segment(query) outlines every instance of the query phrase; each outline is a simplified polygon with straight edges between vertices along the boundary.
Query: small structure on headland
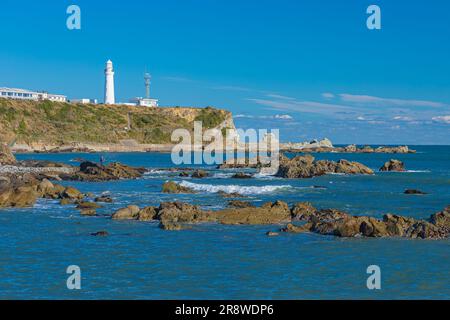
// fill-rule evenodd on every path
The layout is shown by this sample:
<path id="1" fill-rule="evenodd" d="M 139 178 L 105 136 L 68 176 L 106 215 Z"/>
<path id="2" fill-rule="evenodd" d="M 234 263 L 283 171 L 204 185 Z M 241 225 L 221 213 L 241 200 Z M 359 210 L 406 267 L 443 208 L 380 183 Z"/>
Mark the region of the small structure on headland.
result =
<path id="1" fill-rule="evenodd" d="M 0 98 L 14 99 L 23 100 L 31 100 L 35 101 L 44 100 L 48 100 L 58 102 L 66 102 L 68 98 L 64 95 L 54 94 L 49 93 L 45 91 L 40 92 L 28 90 L 26 89 L 12 88 L 0 87 Z"/>
<path id="2" fill-rule="evenodd" d="M 80 98 L 82 99 L 72 99 L 69 101 L 73 103 L 86 104 L 97 104 L 98 102 L 98 100 L 96 99 L 84 98 Z"/>
<path id="3" fill-rule="evenodd" d="M 146 93 L 145 98 L 141 97 L 137 97 L 130 99 L 130 103 L 131 103 L 137 106 L 153 107 L 157 107 L 158 105 L 158 100 L 150 97 L 150 92 L 151 76 L 149 73 L 145 73 L 144 76 L 144 82 L 146 90 Z"/>

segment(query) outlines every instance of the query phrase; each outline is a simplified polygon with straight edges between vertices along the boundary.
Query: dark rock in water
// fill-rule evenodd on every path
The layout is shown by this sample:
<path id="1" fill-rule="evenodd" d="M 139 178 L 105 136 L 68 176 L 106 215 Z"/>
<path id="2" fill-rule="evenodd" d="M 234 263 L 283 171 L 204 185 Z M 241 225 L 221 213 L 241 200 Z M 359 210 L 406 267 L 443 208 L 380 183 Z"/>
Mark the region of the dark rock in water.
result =
<path id="1" fill-rule="evenodd" d="M 103 166 L 93 162 L 85 161 L 80 164 L 79 171 L 72 174 L 61 174 L 60 177 L 64 180 L 89 181 L 104 181 L 124 179 L 133 179 L 141 177 L 147 170 L 144 168 L 140 168 L 128 166 L 117 162 L 112 163 Z"/>
<path id="2" fill-rule="evenodd" d="M 20 175 L 0 176 L 0 207 L 28 207 L 34 205 L 37 199 L 37 198 L 44 197 L 48 191 L 46 188 L 50 188 L 54 187 L 52 183 L 47 180 L 41 183 L 33 174 L 25 173 L 27 174 Z"/>
<path id="3" fill-rule="evenodd" d="M 112 219 L 119 220 L 134 220 L 138 219 L 138 216 L 140 209 L 138 206 L 134 205 L 129 205 L 128 207 L 122 208 L 118 210 L 112 215 Z"/>
<path id="4" fill-rule="evenodd" d="M 221 190 L 217 193 L 221 196 L 225 198 L 245 198 L 247 197 L 236 192 L 231 193 L 227 193 L 223 191 L 222 192 Z"/>
<path id="5" fill-rule="evenodd" d="M 75 202 L 73 200 L 66 198 L 60 200 L 60 205 L 64 205 L 62 206 L 72 204 Z"/>
<path id="6" fill-rule="evenodd" d="M 180 202 L 162 202 L 157 210 L 156 219 L 160 220 L 162 224 L 173 223 L 192 223 L 207 222 L 211 222 L 215 221 L 214 215 L 211 215 L 209 211 L 204 211 L 198 206 Z"/>
<path id="7" fill-rule="evenodd" d="M 160 228 L 167 230 L 181 230 L 192 224 L 213 222 L 230 225 L 258 225 L 287 223 L 286 227 L 282 228 L 283 232 L 297 233 L 312 232 L 324 235 L 331 235 L 341 237 L 397 237 L 431 239 L 442 239 L 448 237 L 450 233 L 450 205 L 442 211 L 432 215 L 428 220 L 418 220 L 413 218 L 389 214 L 384 215 L 382 220 L 366 216 L 354 216 L 336 209 L 316 209 L 309 203 L 298 203 L 290 209 L 287 203 L 280 201 L 264 203 L 261 207 L 248 207 L 228 208 L 216 211 L 206 211 L 195 205 L 179 202 L 162 202 L 158 208 L 152 207 L 147 207 L 141 210 L 136 206 L 130 206 L 119 210 L 113 215 L 113 219 L 153 220 L 160 220 Z M 306 221 L 303 225 L 293 225 L 292 220 Z"/>
<path id="8" fill-rule="evenodd" d="M 292 208 L 292 219 L 303 220 L 308 222 L 300 227 L 289 223 L 282 231 L 296 233 L 313 232 L 325 235 L 333 235 L 341 237 L 356 237 L 360 236 L 371 237 L 395 237 L 440 239 L 448 237 L 450 230 L 450 206 L 443 211 L 435 214 L 430 217 L 429 221 L 421 220 L 417 220 L 413 218 L 389 214 L 385 215 L 382 221 L 373 217 L 361 216 L 353 216 L 335 209 L 327 209 L 317 210 L 308 203 L 299 203 Z"/>
<path id="9" fill-rule="evenodd" d="M 156 208 L 152 206 L 149 206 L 142 209 L 138 212 L 138 220 L 141 221 L 151 221 L 155 219 L 157 215 L 157 208 Z"/>
<path id="10" fill-rule="evenodd" d="M 74 188 L 69 186 L 70 187 L 66 187 L 59 197 L 64 198 L 65 198 L 77 200 L 80 200 L 84 198 L 84 195 L 78 190 Z"/>
<path id="11" fill-rule="evenodd" d="M 96 212 L 95 208 L 86 208 L 84 209 L 79 209 L 81 210 L 80 214 L 83 216 L 95 216 L 97 215 Z"/>
<path id="12" fill-rule="evenodd" d="M 278 234 L 280 233 L 270 231 L 266 232 L 266 235 L 270 237 L 276 236 L 280 235 Z"/>
<path id="13" fill-rule="evenodd" d="M 448 233 L 450 233 L 450 205 L 449 205 L 442 211 L 431 215 L 430 220 L 431 223 L 444 230 Z"/>
<path id="14" fill-rule="evenodd" d="M 291 211 L 293 220 L 297 220 L 302 221 L 310 220 L 312 216 L 316 214 L 317 210 L 317 209 L 313 207 L 311 203 L 305 202 L 301 202 L 303 203 L 298 203 L 294 205 Z"/>
<path id="15" fill-rule="evenodd" d="M 237 173 L 232 176 L 232 178 L 239 179 L 247 179 L 252 178 L 252 175 L 241 172 Z"/>
<path id="16" fill-rule="evenodd" d="M 196 193 L 195 191 L 187 187 L 182 186 L 177 183 L 172 181 L 167 181 L 169 182 L 165 182 L 162 187 L 162 192 L 165 193 L 170 193 L 174 194 L 183 193 Z"/>
<path id="17" fill-rule="evenodd" d="M 185 171 L 182 172 L 178 175 L 181 177 L 189 177 L 189 173 Z"/>
<path id="18" fill-rule="evenodd" d="M 271 165 L 268 163 L 263 163 L 260 158 L 256 157 L 252 158 L 247 157 L 243 158 L 239 158 L 235 159 L 235 158 L 228 160 L 217 166 L 218 169 L 234 169 L 253 168 L 260 168 Z"/>
<path id="19" fill-rule="evenodd" d="M 142 209 L 135 205 L 129 205 L 128 207 L 122 208 L 118 210 L 113 214 L 111 218 L 115 220 L 133 220 L 146 221 L 150 221 L 155 219 L 157 214 L 156 208 L 151 206 L 145 207 Z"/>
<path id="20" fill-rule="evenodd" d="M 352 162 L 345 160 L 339 160 L 338 162 L 323 160 L 315 161 L 315 159 L 312 155 L 297 156 L 291 159 L 281 154 L 279 168 L 275 176 L 286 178 L 311 178 L 311 177 L 334 173 L 351 174 L 373 174 L 373 171 L 369 168 L 357 162 Z"/>
<path id="21" fill-rule="evenodd" d="M 159 171 L 177 172 L 181 172 L 179 171 L 185 172 L 187 173 L 195 170 L 194 168 L 184 167 L 168 167 L 164 168 L 152 168 L 152 170 Z"/>
<path id="22" fill-rule="evenodd" d="M 380 171 L 392 171 L 401 172 L 406 171 L 403 162 L 399 160 L 391 159 L 383 165 L 380 169 Z"/>
<path id="23" fill-rule="evenodd" d="M 161 229 L 169 231 L 178 231 L 183 229 L 183 227 L 181 224 L 172 222 L 165 221 L 164 223 L 162 220 L 159 226 Z"/>
<path id="24" fill-rule="evenodd" d="M 404 194 L 417 195 L 425 195 L 428 193 L 419 190 L 413 189 L 408 189 L 404 191 Z"/>
<path id="25" fill-rule="evenodd" d="M 13 165 L 16 163 L 16 159 L 15 157 L 8 146 L 3 144 L 4 143 L 0 143 L 0 165 Z"/>
<path id="26" fill-rule="evenodd" d="M 81 202 L 78 202 L 76 208 L 81 210 L 90 209 L 94 209 L 101 208 L 101 206 L 94 202 L 83 201 L 79 201 Z"/>
<path id="27" fill-rule="evenodd" d="M 314 185 L 313 188 L 316 189 L 329 189 L 325 186 L 322 186 Z"/>
<path id="28" fill-rule="evenodd" d="M 273 202 L 275 203 L 269 202 L 264 204 L 260 207 L 232 208 L 216 211 L 210 215 L 215 216 L 216 221 L 222 224 L 249 224 L 253 225 L 276 224 L 283 223 L 291 221 L 291 213 L 287 203 L 280 201 Z"/>
<path id="29" fill-rule="evenodd" d="M 112 200 L 111 196 L 99 196 L 101 197 L 97 197 L 93 200 L 96 202 L 111 203 L 113 202 L 113 198 Z"/>
<path id="30" fill-rule="evenodd" d="M 55 199 L 63 200 L 62 204 L 74 203 L 74 202 L 83 200 L 84 196 L 80 191 L 72 187 L 65 187 L 58 184 L 54 184 L 45 178 L 40 181 L 36 178 L 36 175 L 29 173 L 19 175 L 15 174 L 8 176 L 0 176 L 0 207 L 26 207 L 34 205 L 38 198 Z"/>
<path id="31" fill-rule="evenodd" d="M 99 232 L 91 233 L 92 236 L 107 236 L 110 234 L 106 231 L 97 231 Z"/>
<path id="32" fill-rule="evenodd" d="M 200 207 L 184 203 L 174 202 L 176 203 L 162 203 L 159 208 L 157 217 L 163 224 L 168 222 L 179 223 L 190 223 L 217 222 L 223 224 L 274 224 L 289 221 L 291 213 L 287 204 L 280 201 L 273 203 L 265 203 L 262 207 L 256 208 L 247 207 L 245 208 L 233 208 L 216 211 L 205 211 L 200 209 Z"/>
<path id="33" fill-rule="evenodd" d="M 34 186 L 30 185 L 20 185 L 18 186 L 13 185 L 6 187 L 4 186 L 0 187 L 0 207 L 26 207 L 34 205 L 38 197 L 38 194 Z"/>
<path id="34" fill-rule="evenodd" d="M 209 176 L 209 173 L 203 170 L 196 170 L 192 173 L 191 177 L 194 178 L 204 178 Z"/>
<path id="35" fill-rule="evenodd" d="M 46 160 L 37 160 L 32 159 L 28 160 L 22 160 L 17 162 L 17 164 L 23 167 L 42 168 L 64 168 L 72 170 L 74 170 L 76 167 L 59 162 L 57 162 Z"/>
<path id="36" fill-rule="evenodd" d="M 251 203 L 247 201 L 236 200 L 232 200 L 228 202 L 228 206 L 238 208 L 240 208 L 255 207 L 255 206 L 251 204 Z"/>
<path id="37" fill-rule="evenodd" d="M 312 225 L 312 223 L 308 223 L 300 226 L 295 225 L 291 223 L 290 223 L 286 225 L 286 227 L 281 229 L 282 232 L 297 233 L 303 233 L 310 232 Z"/>

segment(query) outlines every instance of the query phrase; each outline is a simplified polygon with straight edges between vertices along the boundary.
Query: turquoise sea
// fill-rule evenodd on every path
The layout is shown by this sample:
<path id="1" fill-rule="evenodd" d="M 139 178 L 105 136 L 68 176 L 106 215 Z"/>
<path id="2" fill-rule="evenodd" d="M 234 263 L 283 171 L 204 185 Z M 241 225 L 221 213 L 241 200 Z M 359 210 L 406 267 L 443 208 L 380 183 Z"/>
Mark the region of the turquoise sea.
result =
<path id="1" fill-rule="evenodd" d="M 141 179 L 97 183 L 63 182 L 96 195 L 109 192 L 115 201 L 99 209 L 97 217 L 82 217 L 73 206 L 60 206 L 57 201 L 41 199 L 32 209 L 0 209 L 0 299 L 399 299 L 450 299 L 450 240 L 366 239 L 362 238 L 344 239 L 313 234 L 281 234 L 277 237 L 266 237 L 266 231 L 277 231 L 281 226 L 228 226 L 208 224 L 181 231 L 162 231 L 156 222 L 113 221 L 108 217 L 117 209 L 133 203 L 140 206 L 157 205 L 162 201 L 185 201 L 213 209 L 224 208 L 228 200 L 217 194 L 217 190 L 241 192 L 251 201 L 259 205 L 267 201 L 282 200 L 291 203 L 310 200 L 318 208 L 338 208 L 356 215 L 368 215 L 379 217 L 388 212 L 424 219 L 450 204 L 450 146 L 413 146 L 417 154 L 315 154 L 316 158 L 336 160 L 341 158 L 358 161 L 376 170 L 386 161 L 392 158 L 403 160 L 408 171 L 401 173 L 377 173 L 372 176 L 329 175 L 310 179 L 293 180 L 268 177 L 249 179 L 231 179 L 232 171 L 220 171 L 211 166 L 198 166 L 212 171 L 213 176 L 205 179 L 179 178 L 177 174 L 159 169 L 171 167 L 170 155 L 157 153 L 103 153 L 107 161 L 118 161 L 131 165 L 153 169 Z M 76 164 L 72 159 L 81 158 L 98 161 L 100 154 L 18 154 L 19 159 L 43 159 Z M 168 180 L 175 180 L 200 191 L 193 195 L 170 195 L 160 193 L 162 184 Z M 81 269 L 81 290 L 68 290 L 66 286 L 66 267 L 77 264 Z M 381 266 L 382 290 L 368 290 L 366 285 L 368 265 Z M 406 195 L 402 192 L 410 187 L 430 193 L 423 196 Z M 108 237 L 94 237 L 89 234 L 102 230 L 108 231 Z"/>

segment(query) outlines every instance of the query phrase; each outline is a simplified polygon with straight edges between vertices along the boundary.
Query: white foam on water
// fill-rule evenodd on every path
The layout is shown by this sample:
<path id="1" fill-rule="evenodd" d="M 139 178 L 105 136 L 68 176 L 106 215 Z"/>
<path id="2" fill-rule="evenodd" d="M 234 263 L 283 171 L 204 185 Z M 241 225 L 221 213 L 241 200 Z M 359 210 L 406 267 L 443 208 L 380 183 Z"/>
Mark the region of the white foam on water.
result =
<path id="1" fill-rule="evenodd" d="M 213 174 L 212 178 L 230 178 L 236 173 L 234 172 L 230 172 L 228 173 L 217 173 Z"/>
<path id="2" fill-rule="evenodd" d="M 279 191 L 283 189 L 288 189 L 293 187 L 290 185 L 277 185 L 255 186 L 226 185 L 199 184 L 186 181 L 178 183 L 180 186 L 187 187 L 193 190 L 211 193 L 223 192 L 228 193 L 238 193 L 243 195 L 258 194 L 264 194 Z"/>
<path id="3" fill-rule="evenodd" d="M 385 174 L 398 173 L 429 173 L 432 171 L 430 170 L 408 170 L 404 171 L 381 171 L 379 172 Z"/>
<path id="4" fill-rule="evenodd" d="M 259 179 L 272 180 L 276 179 L 279 180 L 283 179 L 284 178 L 278 177 L 274 176 L 276 175 L 271 174 L 267 174 L 259 172 L 253 175 L 253 178 Z"/>
<path id="5" fill-rule="evenodd" d="M 169 170 L 157 169 L 148 169 L 147 172 L 144 173 L 144 175 L 162 174 L 167 174 L 171 172 Z"/>

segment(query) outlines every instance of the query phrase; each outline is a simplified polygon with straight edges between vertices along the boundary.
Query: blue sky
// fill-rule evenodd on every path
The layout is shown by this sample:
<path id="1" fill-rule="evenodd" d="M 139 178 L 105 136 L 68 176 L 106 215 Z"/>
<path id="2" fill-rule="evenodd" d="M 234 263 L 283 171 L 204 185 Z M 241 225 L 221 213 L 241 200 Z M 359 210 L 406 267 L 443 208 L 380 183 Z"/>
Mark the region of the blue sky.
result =
<path id="1" fill-rule="evenodd" d="M 238 0 L 92 1 L 19 1 L 3 0 L 0 22 L 0 86 L 19 87 L 65 94 L 72 98 L 86 97 L 103 99 L 104 64 L 107 59 L 113 59 L 116 73 L 116 100 L 123 101 L 144 94 L 143 75 L 145 67 L 152 75 L 152 95 L 160 99 L 160 104 L 166 106 L 214 106 L 232 111 L 237 125 L 242 128 L 280 128 L 282 140 L 303 140 L 326 137 L 336 143 L 409 144 L 450 144 L 450 3 L 444 0 L 428 1 L 361 1 L 288 0 L 268 1 Z M 368 30 L 366 26 L 366 8 L 371 4 L 380 5 L 382 15 L 382 30 Z M 72 3 L 81 7 L 82 30 L 69 31 L 66 27 L 66 9 Z"/>

